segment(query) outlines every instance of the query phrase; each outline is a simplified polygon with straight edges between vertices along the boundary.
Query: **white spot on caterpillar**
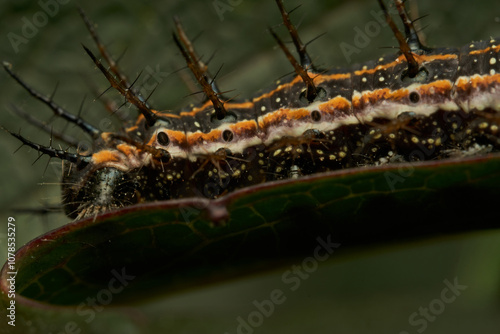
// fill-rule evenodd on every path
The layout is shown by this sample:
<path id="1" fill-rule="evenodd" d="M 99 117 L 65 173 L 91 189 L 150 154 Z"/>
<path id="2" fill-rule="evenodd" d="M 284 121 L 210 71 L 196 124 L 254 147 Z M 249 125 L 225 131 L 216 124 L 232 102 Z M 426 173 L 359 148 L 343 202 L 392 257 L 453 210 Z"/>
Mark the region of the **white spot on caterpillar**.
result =
<path id="1" fill-rule="evenodd" d="M 492 65 L 496 64 L 497 61 L 495 57 L 490 58 L 490 62 L 489 60 L 490 65 Z"/>

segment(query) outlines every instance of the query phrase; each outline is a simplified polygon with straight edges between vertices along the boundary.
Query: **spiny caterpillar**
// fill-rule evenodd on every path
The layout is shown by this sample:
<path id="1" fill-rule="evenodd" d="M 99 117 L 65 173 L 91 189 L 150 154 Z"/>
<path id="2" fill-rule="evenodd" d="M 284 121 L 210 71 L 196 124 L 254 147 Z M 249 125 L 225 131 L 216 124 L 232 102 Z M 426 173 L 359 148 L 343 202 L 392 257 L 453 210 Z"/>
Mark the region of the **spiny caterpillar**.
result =
<path id="1" fill-rule="evenodd" d="M 345 69 L 322 70 L 314 65 L 281 1 L 277 1 L 279 11 L 299 56 L 298 62 L 272 28 L 271 34 L 297 73 L 290 79 L 277 82 L 274 88 L 251 99 L 237 100 L 221 92 L 177 20 L 175 26 L 174 40 L 206 96 L 206 101 L 200 105 L 170 112 L 160 112 L 152 108 L 122 73 L 108 54 L 95 32 L 93 24 L 82 12 L 82 16 L 107 66 L 88 48 L 84 47 L 93 62 L 115 89 L 140 111 L 138 119 L 125 124 L 122 132 L 104 132 L 60 107 L 55 101 L 36 92 L 13 72 L 10 64 L 4 63 L 5 70 L 30 93 L 51 108 L 57 116 L 77 125 L 92 138 L 93 144 L 89 153 L 67 151 L 37 144 L 16 133 L 11 134 L 41 153 L 64 160 L 66 168 L 63 178 L 63 205 L 67 216 L 77 219 L 92 217 L 104 212 L 139 203 L 190 197 L 217 198 L 238 189 L 269 181 L 292 179 L 307 175 L 341 169 L 400 162 L 410 162 L 453 157 L 458 152 L 499 151 L 500 102 L 499 39 L 493 39 L 469 44 L 457 49 L 428 48 L 422 44 L 402 2 L 395 0 L 394 4 L 403 22 L 405 37 L 396 27 L 383 2 L 379 2 L 399 44 L 400 52 Z"/>

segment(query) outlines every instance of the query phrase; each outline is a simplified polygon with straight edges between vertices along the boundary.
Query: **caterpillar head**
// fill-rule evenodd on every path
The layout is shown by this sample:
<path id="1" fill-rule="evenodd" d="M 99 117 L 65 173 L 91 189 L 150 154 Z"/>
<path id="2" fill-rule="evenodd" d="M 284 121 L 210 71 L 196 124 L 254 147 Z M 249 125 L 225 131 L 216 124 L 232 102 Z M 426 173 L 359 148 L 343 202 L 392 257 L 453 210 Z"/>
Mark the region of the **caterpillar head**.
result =
<path id="1" fill-rule="evenodd" d="M 173 130 L 174 122 L 164 118 L 158 118 L 153 126 L 148 126 L 145 117 L 140 117 L 136 124 L 125 130 L 124 134 L 110 133 L 102 133 L 94 145 L 96 151 L 88 156 L 84 163 L 66 162 L 62 180 L 63 204 L 65 212 L 71 218 L 80 219 L 134 204 L 158 200 L 166 200 L 172 198 L 171 186 L 173 182 L 182 182 L 184 173 L 183 166 L 179 160 L 179 152 L 183 152 L 182 148 L 185 144 L 185 138 L 182 132 Z"/>

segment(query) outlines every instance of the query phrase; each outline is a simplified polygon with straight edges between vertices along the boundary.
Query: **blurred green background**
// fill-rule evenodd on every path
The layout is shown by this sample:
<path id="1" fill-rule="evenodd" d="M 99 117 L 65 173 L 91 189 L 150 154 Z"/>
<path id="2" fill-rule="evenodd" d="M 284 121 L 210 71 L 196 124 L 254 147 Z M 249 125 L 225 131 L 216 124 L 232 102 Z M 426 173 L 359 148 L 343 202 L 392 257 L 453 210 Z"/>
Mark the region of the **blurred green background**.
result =
<path id="1" fill-rule="evenodd" d="M 155 81 L 145 75 L 153 71 L 161 83 L 149 101 L 158 109 L 176 109 L 193 101 L 180 75 L 191 76 L 187 71 L 175 72 L 185 66 L 171 39 L 173 14 L 180 17 L 189 36 L 196 36 L 195 47 L 206 59 L 216 52 L 210 64 L 213 74 L 223 64 L 218 82 L 222 91 L 233 90 L 229 95 L 246 98 L 291 71 L 291 67 L 266 30 L 268 26 L 278 25 L 281 21 L 274 1 L 252 0 L 232 1 L 232 9 L 219 15 L 214 5 L 230 1 L 149 1 L 144 3 L 94 0 L 79 3 L 74 0 L 49 9 L 55 13 L 16 51 L 8 37 L 10 32 L 21 36 L 25 20 L 32 21 L 48 2 L 3 0 L 0 4 L 0 57 L 14 65 L 14 69 L 30 84 L 49 95 L 58 85 L 54 100 L 76 114 L 85 95 L 82 117 L 99 126 L 104 126 L 103 117 L 108 118 L 100 102 L 94 102 L 93 85 L 101 92 L 108 85 L 85 54 L 80 44 L 96 49 L 76 11 L 78 3 L 98 25 L 98 32 L 115 58 L 126 50 L 119 64 L 132 80 L 142 70 L 143 75 L 138 82 L 149 87 Z M 443 237 L 402 245 L 363 250 L 349 256 L 335 258 L 321 266 L 294 292 L 286 291 L 287 298 L 261 326 L 254 329 L 254 333 L 401 333 L 416 333 L 420 326 L 410 326 L 408 317 L 440 296 L 446 278 L 469 287 L 433 321 L 428 323 L 425 333 L 500 333 L 500 230 L 458 236 Z M 171 333 L 236 333 L 238 315 L 245 318 L 255 309 L 253 301 L 267 299 L 274 288 L 283 289 L 282 274 L 287 268 L 279 268 L 273 272 L 230 282 L 167 298 L 100 313 L 96 325 L 118 317 L 120 325 L 99 329 L 108 333 L 150 333 L 164 331 Z M 0 208 L 5 226 L 10 215 L 17 219 L 17 246 L 69 221 L 63 216 L 55 214 L 45 217 L 12 213 L 12 208 L 30 208 L 59 202 L 60 163 L 54 159 L 48 165 L 46 156 L 33 165 L 37 153 L 25 147 L 13 154 L 20 143 L 4 132 L 0 141 Z M 309 46 L 309 51 L 318 67 L 347 67 L 351 64 L 377 58 L 391 52 L 396 43 L 388 28 L 384 29 L 349 63 L 340 50 L 340 42 L 353 44 L 355 26 L 364 29 L 367 22 L 374 20 L 370 11 L 379 11 L 376 0 L 285 2 L 288 10 L 302 4 L 292 15 L 304 42 L 327 33 Z M 500 35 L 500 14 L 497 1 L 419 0 L 419 15 L 429 14 L 422 22 L 428 46 L 462 46 L 471 41 Z M 74 127 L 53 119 L 47 108 L 35 101 L 4 73 L 0 71 L 0 124 L 13 131 L 19 131 L 33 141 L 49 145 L 49 136 L 13 114 L 8 105 L 14 104 L 61 129 L 85 139 Z M 6 257 L 5 228 L 0 233 L 0 259 L 3 264 Z M 387 211 L 387 219 L 400 219 L 404 226 L 404 218 L 392 217 L 390 208 L 379 208 Z M 282 26 L 277 31 L 288 41 Z"/>

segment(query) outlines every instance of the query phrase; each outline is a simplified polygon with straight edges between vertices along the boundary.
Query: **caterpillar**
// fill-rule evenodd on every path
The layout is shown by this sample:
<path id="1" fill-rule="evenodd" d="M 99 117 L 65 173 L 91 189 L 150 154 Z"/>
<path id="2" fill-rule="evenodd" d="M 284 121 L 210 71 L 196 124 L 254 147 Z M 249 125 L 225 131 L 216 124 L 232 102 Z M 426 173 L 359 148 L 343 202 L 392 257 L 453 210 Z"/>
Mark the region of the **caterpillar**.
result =
<path id="1" fill-rule="evenodd" d="M 253 98 L 241 99 L 219 90 L 180 24 L 176 23 L 175 41 L 200 84 L 204 84 L 207 101 L 197 106 L 191 105 L 178 111 L 162 112 L 155 110 L 133 89 L 133 85 L 110 63 L 110 68 L 86 45 L 85 50 L 96 67 L 124 97 L 140 111 L 138 119 L 125 125 L 121 132 L 106 132 L 63 109 L 50 98 L 40 97 L 59 114 L 89 134 L 93 142 L 88 152 L 63 150 L 34 143 L 16 132 L 10 132 L 23 143 L 45 154 L 65 161 L 63 180 L 63 204 L 66 214 L 73 219 L 82 219 L 133 204 L 190 197 L 218 198 L 235 190 L 266 182 L 296 178 L 322 172 L 389 163 L 450 158 L 458 152 L 475 150 L 497 151 L 499 147 L 498 40 L 491 39 L 452 49 L 429 48 L 420 42 L 411 21 L 406 21 L 407 39 L 399 38 L 400 52 L 347 68 L 324 70 L 315 65 L 297 34 L 292 32 L 300 58 L 295 64 L 296 73 L 290 78 L 279 80 L 274 87 Z M 5 71 L 36 95 L 34 88 L 28 87 L 8 63 L 4 63 Z M 93 25 L 83 14 L 92 35 L 98 38 Z M 283 50 L 289 49 L 273 31 L 276 40 Z M 424 147 L 424 154 L 413 154 L 416 148 Z M 284 7 L 280 7 L 285 21 L 288 16 Z M 406 16 L 403 6 L 399 4 L 399 13 Z M 294 31 L 294 24 L 288 23 L 287 30 Z M 295 58 L 287 54 L 291 63 Z"/>

